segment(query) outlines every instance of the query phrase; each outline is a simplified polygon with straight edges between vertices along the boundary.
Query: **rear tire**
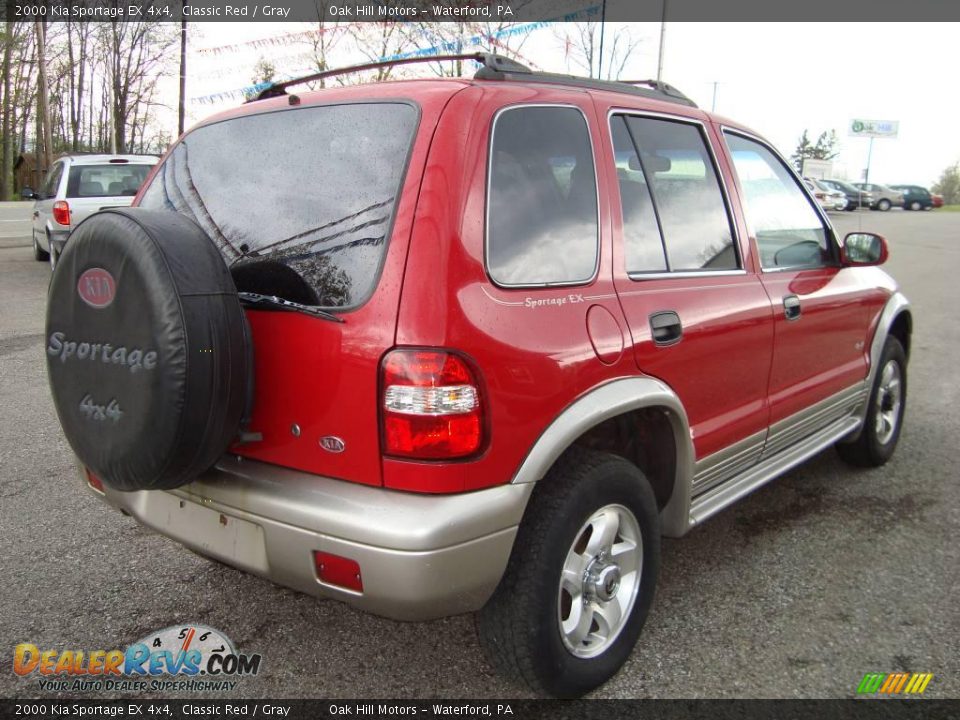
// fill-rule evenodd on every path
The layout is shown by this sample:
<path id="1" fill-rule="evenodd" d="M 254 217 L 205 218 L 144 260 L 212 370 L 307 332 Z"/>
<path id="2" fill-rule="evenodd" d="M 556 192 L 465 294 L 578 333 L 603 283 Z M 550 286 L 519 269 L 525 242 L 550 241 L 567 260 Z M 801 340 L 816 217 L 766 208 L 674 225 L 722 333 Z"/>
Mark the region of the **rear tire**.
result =
<path id="1" fill-rule="evenodd" d="M 41 249 L 37 241 L 36 233 L 33 233 L 33 248 L 34 260 L 42 262 L 49 260 L 49 253 Z"/>
<path id="2" fill-rule="evenodd" d="M 566 698 L 579 697 L 607 681 L 621 668 L 635 646 L 652 602 L 659 567 L 660 539 L 659 515 L 655 497 L 643 474 L 631 463 L 615 455 L 571 447 L 536 487 L 519 531 L 507 569 L 492 598 L 477 616 L 478 635 L 487 659 L 507 678 L 523 681 L 538 694 Z"/>
<path id="3" fill-rule="evenodd" d="M 884 465 L 892 456 L 896 448 L 902 428 L 907 392 L 906 354 L 899 340 L 892 336 L 886 340 L 872 388 L 868 400 L 868 408 L 862 429 L 858 438 L 850 443 L 839 443 L 835 446 L 841 458 L 849 464 L 860 467 L 878 467 Z"/>
<path id="4" fill-rule="evenodd" d="M 922 206 L 920 202 L 916 201 L 915 201 L 910 204 L 910 209 L 914 211 L 917 211 L 922 210 Z"/>
<path id="5" fill-rule="evenodd" d="M 877 202 L 877 208 L 884 212 L 891 210 L 891 203 L 888 199 L 883 199 Z"/>

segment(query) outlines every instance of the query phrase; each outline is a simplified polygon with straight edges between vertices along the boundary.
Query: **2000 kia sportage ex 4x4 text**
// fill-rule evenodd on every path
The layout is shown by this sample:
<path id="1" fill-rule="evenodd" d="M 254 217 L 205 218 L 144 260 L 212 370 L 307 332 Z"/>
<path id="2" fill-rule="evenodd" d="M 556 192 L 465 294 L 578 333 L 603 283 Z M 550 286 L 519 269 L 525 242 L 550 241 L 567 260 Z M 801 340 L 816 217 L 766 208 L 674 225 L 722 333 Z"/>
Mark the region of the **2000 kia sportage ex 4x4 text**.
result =
<path id="1" fill-rule="evenodd" d="M 418 620 L 477 610 L 480 640 L 492 664 L 544 694 L 576 697 L 610 678 L 631 653 L 654 597 L 661 535 L 677 536 L 832 443 L 854 465 L 879 466 L 891 458 L 902 426 L 911 325 L 907 302 L 879 266 L 888 254 L 883 237 L 854 233 L 841 242 L 801 181 L 768 143 L 740 125 L 712 117 L 669 86 L 639 87 L 534 73 L 495 56 L 482 56 L 474 79 L 405 81 L 286 94 L 289 85 L 192 129 L 171 149 L 130 210 L 105 210 L 78 225 L 51 281 L 46 347 L 51 386 L 61 422 L 91 487 L 110 503 L 185 546 L 285 585 L 394 618 Z"/>

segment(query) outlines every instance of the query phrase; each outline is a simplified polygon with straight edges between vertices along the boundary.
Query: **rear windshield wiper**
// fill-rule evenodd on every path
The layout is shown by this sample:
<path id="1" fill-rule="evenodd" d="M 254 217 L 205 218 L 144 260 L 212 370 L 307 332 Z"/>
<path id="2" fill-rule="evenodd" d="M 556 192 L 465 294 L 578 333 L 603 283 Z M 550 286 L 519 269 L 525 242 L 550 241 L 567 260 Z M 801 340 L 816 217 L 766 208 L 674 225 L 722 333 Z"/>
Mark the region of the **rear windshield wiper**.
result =
<path id="1" fill-rule="evenodd" d="M 269 296 L 251 292 L 237 292 L 242 304 L 255 306 L 260 305 L 282 310 L 298 312 L 339 323 L 346 323 L 343 319 L 338 316 L 314 306 L 305 305 L 275 296 Z"/>

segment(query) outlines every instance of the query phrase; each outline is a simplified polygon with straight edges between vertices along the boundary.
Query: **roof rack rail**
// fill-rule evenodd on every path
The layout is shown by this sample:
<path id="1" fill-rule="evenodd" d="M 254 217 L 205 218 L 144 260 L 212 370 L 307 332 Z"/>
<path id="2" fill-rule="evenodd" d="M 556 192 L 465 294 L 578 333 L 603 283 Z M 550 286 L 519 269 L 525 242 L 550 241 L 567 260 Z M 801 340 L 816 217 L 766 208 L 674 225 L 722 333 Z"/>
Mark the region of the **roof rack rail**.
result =
<path id="1" fill-rule="evenodd" d="M 289 87 L 338 75 L 347 74 L 385 67 L 419 63 L 460 60 L 472 60 L 481 64 L 484 68 L 495 72 L 532 73 L 530 69 L 523 65 L 506 57 L 490 53 L 475 52 L 477 53 L 434 55 L 428 55 L 379 61 L 322 71 L 298 78 L 271 84 L 246 102 L 251 102 L 284 95 Z"/>
<path id="2" fill-rule="evenodd" d="M 609 81 L 559 74 L 534 71 L 522 64 L 503 56 L 492 53 L 477 52 L 462 54 L 428 55 L 379 61 L 322 71 L 305 76 L 271 84 L 246 102 L 251 102 L 285 95 L 289 87 L 330 77 L 384 67 L 440 61 L 471 60 L 480 64 L 481 68 L 475 73 L 474 79 L 530 81 L 627 93 L 664 101 L 697 107 L 693 101 L 673 86 L 658 80 Z M 643 84 L 648 87 L 636 87 Z"/>
<path id="3" fill-rule="evenodd" d="M 503 70 L 492 67 L 484 66 L 475 73 L 475 79 L 529 81 L 625 93 L 681 104 L 696 108 L 696 103 L 671 85 L 658 81 L 647 80 L 639 81 L 622 81 L 606 80 L 527 70 L 519 71 L 511 69 Z M 639 84 L 651 86 L 649 87 L 635 87 Z"/>
<path id="4" fill-rule="evenodd" d="M 698 106 L 687 96 L 675 87 L 663 81 L 652 79 L 646 79 L 644 80 L 618 80 L 616 82 L 632 86 L 641 85 L 647 86 L 676 100 L 685 101 L 694 107 Z"/>

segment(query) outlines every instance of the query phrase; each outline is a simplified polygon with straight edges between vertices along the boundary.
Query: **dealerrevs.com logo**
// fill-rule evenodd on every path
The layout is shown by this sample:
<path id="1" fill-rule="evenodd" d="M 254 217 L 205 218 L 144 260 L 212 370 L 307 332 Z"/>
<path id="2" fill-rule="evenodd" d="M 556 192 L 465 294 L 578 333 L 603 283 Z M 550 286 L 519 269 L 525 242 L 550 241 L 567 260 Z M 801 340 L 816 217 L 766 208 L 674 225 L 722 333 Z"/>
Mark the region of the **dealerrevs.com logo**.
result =
<path id="1" fill-rule="evenodd" d="M 14 648 L 13 671 L 23 678 L 36 678 L 39 690 L 66 692 L 112 692 L 231 691 L 237 686 L 240 678 L 257 675 L 261 668 L 261 654 L 240 654 L 226 635 L 215 629 L 201 625 L 170 626 L 148 635 L 122 650 L 45 649 L 31 643 L 21 643 Z"/>

